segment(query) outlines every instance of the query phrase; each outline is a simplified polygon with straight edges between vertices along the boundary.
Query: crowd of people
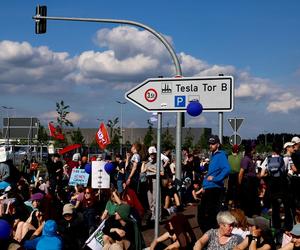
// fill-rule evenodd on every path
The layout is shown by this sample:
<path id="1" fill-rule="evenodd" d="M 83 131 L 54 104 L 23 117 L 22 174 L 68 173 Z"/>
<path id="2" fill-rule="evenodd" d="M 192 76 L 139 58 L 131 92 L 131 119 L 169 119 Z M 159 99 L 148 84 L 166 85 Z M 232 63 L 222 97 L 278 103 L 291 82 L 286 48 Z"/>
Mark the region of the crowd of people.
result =
<path id="1" fill-rule="evenodd" d="M 140 250 L 147 247 L 151 250 L 156 249 L 206 249 L 210 250 L 221 249 L 259 249 L 263 250 L 276 249 L 300 249 L 300 138 L 296 137 L 282 145 L 274 141 L 272 148 L 272 153 L 263 159 L 256 156 L 254 144 L 245 145 L 242 153 L 238 145 L 234 145 L 229 155 L 222 150 L 220 140 L 217 135 L 211 135 L 208 141 L 210 154 L 205 155 L 196 150 L 191 152 L 186 148 L 182 148 L 182 162 L 177 164 L 171 149 L 166 148 L 160 154 L 161 164 L 157 164 L 157 152 L 155 146 L 147 148 L 135 142 L 124 157 L 120 154 L 99 156 L 90 159 L 84 154 L 75 153 L 72 158 L 67 160 L 57 153 L 49 156 L 48 160 L 43 166 L 34 159 L 29 160 L 25 156 L 18 169 L 7 156 L 5 150 L 0 157 L 0 249 L 73 249 L 88 249 L 92 239 L 96 238 L 102 249 L 131 249 Z M 92 188 L 91 161 L 101 161 L 112 166 L 113 171 L 109 171 L 111 188 L 101 189 Z M 156 216 L 165 223 L 165 232 L 153 240 L 150 246 L 146 246 L 141 232 L 144 225 L 153 227 Z M 197 221 L 202 232 L 201 237 L 197 239 L 187 218 L 183 213 L 186 207 L 192 205 L 197 205 Z M 84 169 L 89 175 L 87 183 L 70 186 L 69 181 L 73 169 Z M 182 179 L 175 179 L 175 173 L 178 167 L 182 168 Z M 156 211 L 156 198 L 159 194 L 161 198 L 161 209 Z M 158 194 L 157 181 L 161 187 Z"/>

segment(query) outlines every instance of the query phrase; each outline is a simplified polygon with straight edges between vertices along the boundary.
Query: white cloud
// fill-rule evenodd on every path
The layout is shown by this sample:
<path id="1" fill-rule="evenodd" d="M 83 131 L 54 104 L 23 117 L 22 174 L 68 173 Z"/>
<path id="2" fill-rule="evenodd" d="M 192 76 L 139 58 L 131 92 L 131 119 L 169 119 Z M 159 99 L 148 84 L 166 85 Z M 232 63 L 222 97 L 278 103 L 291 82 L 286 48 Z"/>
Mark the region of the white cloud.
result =
<path id="1" fill-rule="evenodd" d="M 235 67 L 234 67 L 230 65 L 226 66 L 218 65 L 208 65 L 208 67 L 197 74 L 199 76 L 216 76 L 220 74 L 229 75 L 234 75 L 236 71 Z"/>
<path id="2" fill-rule="evenodd" d="M 128 76 L 135 77 L 145 73 L 146 72 L 151 71 L 158 66 L 159 62 L 158 61 L 147 56 L 141 54 L 131 57 L 120 60 L 115 57 L 115 52 L 111 50 L 103 52 L 86 51 L 81 54 L 78 59 L 78 68 L 80 73 L 83 77 L 90 78 L 97 78 L 104 79 L 119 80 L 128 78 Z"/>
<path id="3" fill-rule="evenodd" d="M 235 96 L 238 98 L 252 97 L 253 98 L 256 100 L 258 100 L 264 96 L 268 94 L 270 94 L 270 86 L 268 86 L 265 84 L 252 84 L 242 83 L 244 84 L 240 84 L 240 85 L 235 91 Z"/>
<path id="4" fill-rule="evenodd" d="M 206 69 L 208 66 L 206 63 L 190 55 L 188 55 L 183 52 L 179 53 L 179 56 L 181 64 L 182 72 L 184 72 L 184 75 L 193 76 Z"/>
<path id="5" fill-rule="evenodd" d="M 267 107 L 267 111 L 272 112 L 278 112 L 287 113 L 290 111 L 300 109 L 300 97 L 294 95 L 294 94 L 287 92 L 288 93 L 284 93 L 276 98 L 279 100 L 274 100 L 269 103 Z"/>
<path id="6" fill-rule="evenodd" d="M 121 60 L 130 57 L 135 57 L 136 55 L 143 54 L 143 55 L 158 58 L 164 58 L 169 60 L 168 52 L 162 43 L 153 35 L 148 31 L 144 30 L 140 30 L 135 27 L 129 26 L 123 25 L 125 26 L 119 26 L 112 29 L 102 29 L 97 32 L 95 41 L 99 46 L 103 47 L 107 47 L 115 52 L 116 58 Z M 163 35 L 171 44 L 172 42 L 170 37 Z"/>
<path id="7" fill-rule="evenodd" d="M 2 92 L 15 93 L 30 89 L 29 86 L 33 86 L 31 89 L 32 92 L 38 92 L 47 90 L 49 92 L 53 89 L 51 85 L 58 82 L 63 83 L 66 76 L 74 70 L 75 63 L 76 59 L 70 59 L 68 53 L 58 53 L 50 51 L 47 47 L 43 46 L 39 47 L 33 47 L 27 42 L 0 41 L 0 87 Z"/>
<path id="8" fill-rule="evenodd" d="M 47 123 L 51 121 L 53 121 L 55 122 L 58 116 L 57 112 L 55 111 L 50 111 L 39 115 L 39 117 L 43 122 Z M 81 120 L 82 120 L 83 116 L 80 114 L 75 112 L 71 112 L 67 115 L 67 119 L 71 121 L 71 122 L 76 124 L 77 123 Z"/>
<path id="9" fill-rule="evenodd" d="M 56 111 L 50 111 L 39 115 L 40 118 L 45 121 L 55 121 L 58 116 Z"/>

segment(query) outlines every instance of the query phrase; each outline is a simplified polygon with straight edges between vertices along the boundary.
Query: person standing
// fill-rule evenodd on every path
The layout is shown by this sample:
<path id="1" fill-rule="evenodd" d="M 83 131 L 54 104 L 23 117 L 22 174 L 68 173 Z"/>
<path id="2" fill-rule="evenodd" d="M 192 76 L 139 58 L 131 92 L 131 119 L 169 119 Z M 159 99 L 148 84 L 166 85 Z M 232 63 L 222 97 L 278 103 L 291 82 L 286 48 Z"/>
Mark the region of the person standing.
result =
<path id="1" fill-rule="evenodd" d="M 296 136 L 292 138 L 291 142 L 295 144 L 293 145 L 294 151 L 294 153 L 292 153 L 291 158 L 293 162 L 294 166 L 293 176 L 292 177 L 291 181 L 292 189 L 294 190 L 293 194 L 293 198 L 296 205 L 300 204 L 300 191 L 299 193 L 300 185 L 300 138 Z"/>
<path id="2" fill-rule="evenodd" d="M 238 178 L 238 182 L 240 186 L 240 204 L 246 215 L 246 216 L 251 217 L 254 215 L 260 215 L 260 206 L 258 190 L 259 186 L 259 179 L 256 173 L 256 164 L 253 158 L 253 154 L 255 153 L 255 148 L 251 145 L 245 145 L 245 153 L 243 158 L 241 162 L 241 166 Z"/>
<path id="3" fill-rule="evenodd" d="M 128 154 L 126 154 L 125 172 L 126 180 L 126 185 L 129 186 L 136 191 L 137 191 L 137 188 L 139 179 L 141 163 L 141 158 L 139 152 L 141 149 L 141 145 L 137 143 L 134 143 L 131 148 L 131 151 L 132 155 Z"/>
<path id="4" fill-rule="evenodd" d="M 30 166 L 27 154 L 25 154 L 21 162 L 21 172 L 25 177 L 29 172 L 29 170 Z"/>
<path id="5" fill-rule="evenodd" d="M 50 183 L 50 192 L 53 194 L 55 194 L 56 190 L 60 189 L 61 187 L 61 183 L 63 171 L 63 164 L 61 160 L 60 159 L 60 155 L 57 153 L 56 153 L 50 158 L 49 158 L 47 163 L 46 164 L 47 169 Z"/>
<path id="6" fill-rule="evenodd" d="M 229 174 L 230 170 L 230 166 L 228 160 L 224 151 L 220 150 L 220 141 L 218 136 L 212 135 L 208 140 L 210 152 L 212 153 L 210 162 L 207 173 L 204 178 L 202 188 L 200 193 L 202 193 L 202 198 L 201 202 L 198 206 L 198 223 L 203 234 L 210 229 L 219 227 L 216 218 L 216 217 L 221 208 L 221 203 L 223 199 L 224 187 L 224 180 Z"/>
<path id="7" fill-rule="evenodd" d="M 228 160 L 231 168 L 230 171 L 228 182 L 227 199 L 229 205 L 233 205 L 234 207 L 237 205 L 238 201 L 238 176 L 239 174 L 242 157 L 239 153 L 239 147 L 236 143 L 232 148 L 232 153 L 228 156 Z"/>
<path id="8" fill-rule="evenodd" d="M 285 169 L 285 164 L 282 156 L 281 155 L 282 145 L 278 142 L 274 142 L 272 146 L 272 154 L 266 158 L 262 164 L 261 176 L 267 179 L 267 189 L 270 195 L 271 206 L 272 210 L 272 224 L 276 231 L 275 235 L 277 243 L 281 241 L 282 229 L 287 230 L 291 230 L 293 226 L 293 217 L 291 207 L 292 209 L 292 201 L 289 192 L 288 193 L 289 188 L 287 176 L 287 169 Z M 281 204 L 284 208 L 284 228 L 282 228 L 281 213 Z"/>

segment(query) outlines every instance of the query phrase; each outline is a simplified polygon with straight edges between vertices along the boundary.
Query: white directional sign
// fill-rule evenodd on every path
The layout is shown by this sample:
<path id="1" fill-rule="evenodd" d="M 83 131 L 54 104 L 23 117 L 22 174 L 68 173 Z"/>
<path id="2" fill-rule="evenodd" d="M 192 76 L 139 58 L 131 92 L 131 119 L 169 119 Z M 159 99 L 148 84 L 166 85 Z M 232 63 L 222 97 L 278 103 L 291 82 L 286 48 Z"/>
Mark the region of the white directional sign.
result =
<path id="1" fill-rule="evenodd" d="M 148 112 L 185 112 L 190 101 L 197 100 L 202 104 L 204 112 L 229 112 L 233 110 L 234 85 L 233 76 L 215 76 L 217 77 L 177 78 L 152 78 L 148 79 L 142 83 L 130 90 L 125 94 L 125 98 L 136 105 Z"/>

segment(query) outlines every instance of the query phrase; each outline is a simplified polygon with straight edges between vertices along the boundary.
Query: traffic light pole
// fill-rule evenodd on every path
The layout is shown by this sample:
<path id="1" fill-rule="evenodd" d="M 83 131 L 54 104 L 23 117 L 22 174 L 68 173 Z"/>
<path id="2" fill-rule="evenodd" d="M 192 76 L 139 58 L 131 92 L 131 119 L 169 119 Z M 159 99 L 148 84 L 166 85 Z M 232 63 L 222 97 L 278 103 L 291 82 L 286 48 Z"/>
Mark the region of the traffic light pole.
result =
<path id="1" fill-rule="evenodd" d="M 176 73 L 176 77 L 182 77 L 182 72 L 181 67 L 177 56 L 174 50 L 170 44 L 160 33 L 153 29 L 148 26 L 141 23 L 129 20 L 109 19 L 87 18 L 62 17 L 57 17 L 43 16 L 38 14 L 32 17 L 36 22 L 43 20 L 71 21 L 92 22 L 109 23 L 124 24 L 131 25 L 139 27 L 148 31 L 160 40 L 164 45 L 168 51 L 172 58 L 175 68 Z M 181 141 L 182 129 L 181 131 L 182 125 L 182 113 L 178 112 L 177 111 L 176 130 L 176 178 L 181 179 Z M 159 232 L 158 227 L 158 223 L 155 223 L 155 237 L 158 237 Z M 158 161 L 157 172 L 160 168 L 161 161 Z M 159 213 L 159 211 L 156 211 L 157 216 Z M 161 152 L 156 152 L 159 154 Z"/>

